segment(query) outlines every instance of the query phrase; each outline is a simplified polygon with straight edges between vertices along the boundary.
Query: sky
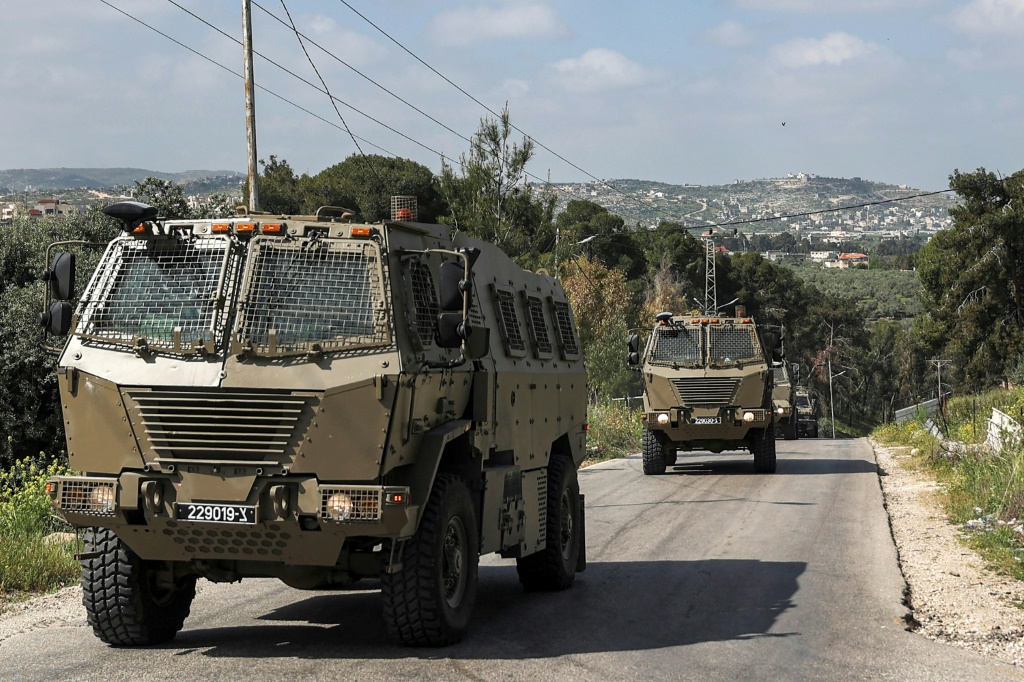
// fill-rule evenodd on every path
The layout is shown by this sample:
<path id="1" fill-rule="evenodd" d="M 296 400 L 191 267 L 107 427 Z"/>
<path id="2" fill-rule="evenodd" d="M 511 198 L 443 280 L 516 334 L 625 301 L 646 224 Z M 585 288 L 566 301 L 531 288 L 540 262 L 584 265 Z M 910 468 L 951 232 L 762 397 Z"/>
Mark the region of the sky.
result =
<path id="1" fill-rule="evenodd" d="M 802 172 L 910 185 L 925 190 L 945 189 L 952 170 L 1012 173 L 1024 167 L 1024 0 L 632 0 L 285 0 L 298 30 L 331 54 L 305 43 L 330 92 L 363 152 L 406 156 L 438 172 L 442 156 L 457 160 L 488 111 L 417 61 L 404 47 L 495 112 L 507 104 L 513 124 L 541 144 L 528 168 L 532 176 L 560 182 L 633 178 L 679 184 L 716 184 Z M 243 82 L 241 47 L 167 0 L 6 0 L 0 42 L 0 169 L 60 167 L 136 167 L 169 172 L 198 169 L 246 171 Z M 316 173 L 357 152 L 327 95 L 256 56 L 255 82 L 311 114 L 260 89 L 256 94 L 258 157 L 284 159 L 298 172 Z M 256 51 L 316 85 L 319 81 L 292 30 L 267 13 L 288 22 L 281 0 L 255 0 L 252 25 Z M 241 2 L 175 1 L 235 39 L 241 39 Z M 112 4 L 229 69 L 213 64 L 125 16 Z M 356 70 L 459 134 L 454 134 L 357 74 Z"/>

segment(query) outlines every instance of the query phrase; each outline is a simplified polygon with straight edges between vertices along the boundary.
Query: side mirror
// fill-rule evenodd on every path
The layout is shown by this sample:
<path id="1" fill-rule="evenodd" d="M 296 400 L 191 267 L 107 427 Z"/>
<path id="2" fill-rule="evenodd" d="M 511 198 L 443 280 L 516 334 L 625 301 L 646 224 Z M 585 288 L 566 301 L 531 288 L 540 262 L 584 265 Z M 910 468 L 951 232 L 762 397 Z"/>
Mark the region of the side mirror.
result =
<path id="1" fill-rule="evenodd" d="M 442 310 L 449 311 L 463 311 L 463 293 L 469 291 L 471 285 L 464 280 L 465 269 L 456 262 L 446 262 L 439 267 L 440 281 L 440 294 L 439 305 Z"/>
<path id="2" fill-rule="evenodd" d="M 639 336 L 636 334 L 631 334 L 627 340 L 627 351 L 632 354 L 633 353 L 638 353 L 639 349 Z"/>
<path id="3" fill-rule="evenodd" d="M 795 384 L 799 382 L 801 377 L 801 367 L 799 363 L 792 363 L 791 367 L 792 379 L 793 383 Z"/>
<path id="4" fill-rule="evenodd" d="M 640 363 L 640 358 L 638 353 L 634 352 L 629 352 L 627 355 L 627 365 L 631 367 L 637 367 Z"/>
<path id="5" fill-rule="evenodd" d="M 466 334 L 466 356 L 470 359 L 479 359 L 485 357 L 489 350 L 489 343 L 490 329 L 486 327 L 478 327 L 470 326 L 468 323 L 463 327 Z"/>
<path id="6" fill-rule="evenodd" d="M 55 301 L 50 307 L 48 311 L 40 314 L 39 321 L 41 326 L 51 333 L 58 336 L 66 336 L 70 331 L 72 320 L 72 307 L 69 301 Z"/>
<path id="7" fill-rule="evenodd" d="M 455 313 L 440 313 L 437 317 L 437 332 L 436 339 L 437 345 L 441 348 L 459 348 L 462 344 L 462 337 L 461 333 L 463 324 L 463 319 L 461 313 Z"/>
<path id="8" fill-rule="evenodd" d="M 51 267 L 43 272 L 42 279 L 49 282 L 51 293 L 54 298 L 64 301 L 74 298 L 75 274 L 75 257 L 73 253 L 62 252 L 55 255 Z"/>

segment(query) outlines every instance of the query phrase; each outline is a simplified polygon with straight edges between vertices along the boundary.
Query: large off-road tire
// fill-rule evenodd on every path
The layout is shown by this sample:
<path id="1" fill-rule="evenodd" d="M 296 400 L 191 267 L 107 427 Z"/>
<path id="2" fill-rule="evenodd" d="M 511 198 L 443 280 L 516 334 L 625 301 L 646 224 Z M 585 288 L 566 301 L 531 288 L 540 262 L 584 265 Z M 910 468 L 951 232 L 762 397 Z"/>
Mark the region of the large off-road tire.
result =
<path id="1" fill-rule="evenodd" d="M 554 591 L 567 589 L 573 583 L 582 548 L 583 528 L 577 472 L 570 458 L 563 456 L 552 456 L 548 468 L 546 508 L 546 544 L 545 549 L 517 560 L 517 570 L 520 582 L 528 591 Z"/>
<path id="2" fill-rule="evenodd" d="M 403 644 L 411 646 L 446 646 L 460 641 L 466 632 L 476 598 L 479 555 L 479 534 L 474 506 L 466 485 L 459 477 L 451 474 L 438 474 L 415 535 L 401 547 L 401 569 L 393 573 L 382 573 L 383 612 L 385 623 L 391 635 Z"/>
<path id="3" fill-rule="evenodd" d="M 642 438 L 642 453 L 643 473 L 646 475 L 659 475 L 665 473 L 667 464 L 666 459 L 666 450 L 658 434 L 644 427 Z"/>
<path id="4" fill-rule="evenodd" d="M 84 557 L 81 561 L 83 598 L 88 621 L 97 637 L 107 644 L 118 646 L 137 646 L 158 644 L 173 639 L 184 623 L 195 595 L 196 575 L 179 579 L 172 585 L 157 583 L 157 566 L 151 562 L 143 561 L 109 529 L 88 528 L 84 535 Z"/>
<path id="5" fill-rule="evenodd" d="M 774 424 L 770 424 L 765 429 L 752 429 L 748 432 L 749 446 L 754 458 L 754 469 L 756 473 L 776 473 L 776 456 Z"/>

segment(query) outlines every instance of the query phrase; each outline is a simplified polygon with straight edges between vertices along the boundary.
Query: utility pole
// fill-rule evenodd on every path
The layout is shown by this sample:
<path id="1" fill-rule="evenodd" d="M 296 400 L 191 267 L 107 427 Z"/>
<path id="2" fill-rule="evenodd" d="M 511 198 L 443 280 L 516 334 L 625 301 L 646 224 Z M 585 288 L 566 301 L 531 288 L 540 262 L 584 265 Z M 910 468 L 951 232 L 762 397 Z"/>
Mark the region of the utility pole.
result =
<path id="1" fill-rule="evenodd" d="M 942 389 L 941 370 L 943 365 L 953 364 L 951 360 L 941 359 L 932 359 L 930 361 L 932 365 L 936 367 L 937 371 L 937 396 L 940 413 L 942 409 Z"/>
<path id="2" fill-rule="evenodd" d="M 258 211 L 258 191 L 257 182 L 258 178 L 257 161 L 256 132 L 254 93 L 253 58 L 251 16 L 251 0 L 242 0 L 244 77 L 248 160 L 248 186 L 249 190 L 248 207 L 250 212 Z"/>
<path id="3" fill-rule="evenodd" d="M 717 311 L 716 265 L 715 258 L 715 250 L 713 238 L 713 231 L 709 228 L 706 234 L 702 235 L 705 244 L 706 266 L 705 307 L 705 315 L 715 315 Z"/>

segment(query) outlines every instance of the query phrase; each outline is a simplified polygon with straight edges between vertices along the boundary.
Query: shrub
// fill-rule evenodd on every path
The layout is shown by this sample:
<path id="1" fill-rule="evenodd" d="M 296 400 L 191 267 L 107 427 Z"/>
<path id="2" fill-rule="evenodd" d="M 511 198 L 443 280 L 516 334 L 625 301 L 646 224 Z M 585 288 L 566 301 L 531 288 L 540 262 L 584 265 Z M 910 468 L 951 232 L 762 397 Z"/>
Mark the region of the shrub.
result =
<path id="1" fill-rule="evenodd" d="M 30 458 L 17 461 L 8 471 L 0 471 L 0 592 L 19 591 L 45 591 L 66 585 L 77 579 L 79 567 L 73 556 L 76 542 L 45 542 L 44 537 L 52 532 L 70 530 L 69 526 L 54 513 L 44 483 L 51 476 L 67 473 L 66 467 L 55 463 L 45 467 L 39 465 Z"/>
<path id="2" fill-rule="evenodd" d="M 642 427 L 642 410 L 627 407 L 625 402 L 610 402 L 593 403 L 588 410 L 588 459 L 594 462 L 625 456 L 639 452 Z"/>

